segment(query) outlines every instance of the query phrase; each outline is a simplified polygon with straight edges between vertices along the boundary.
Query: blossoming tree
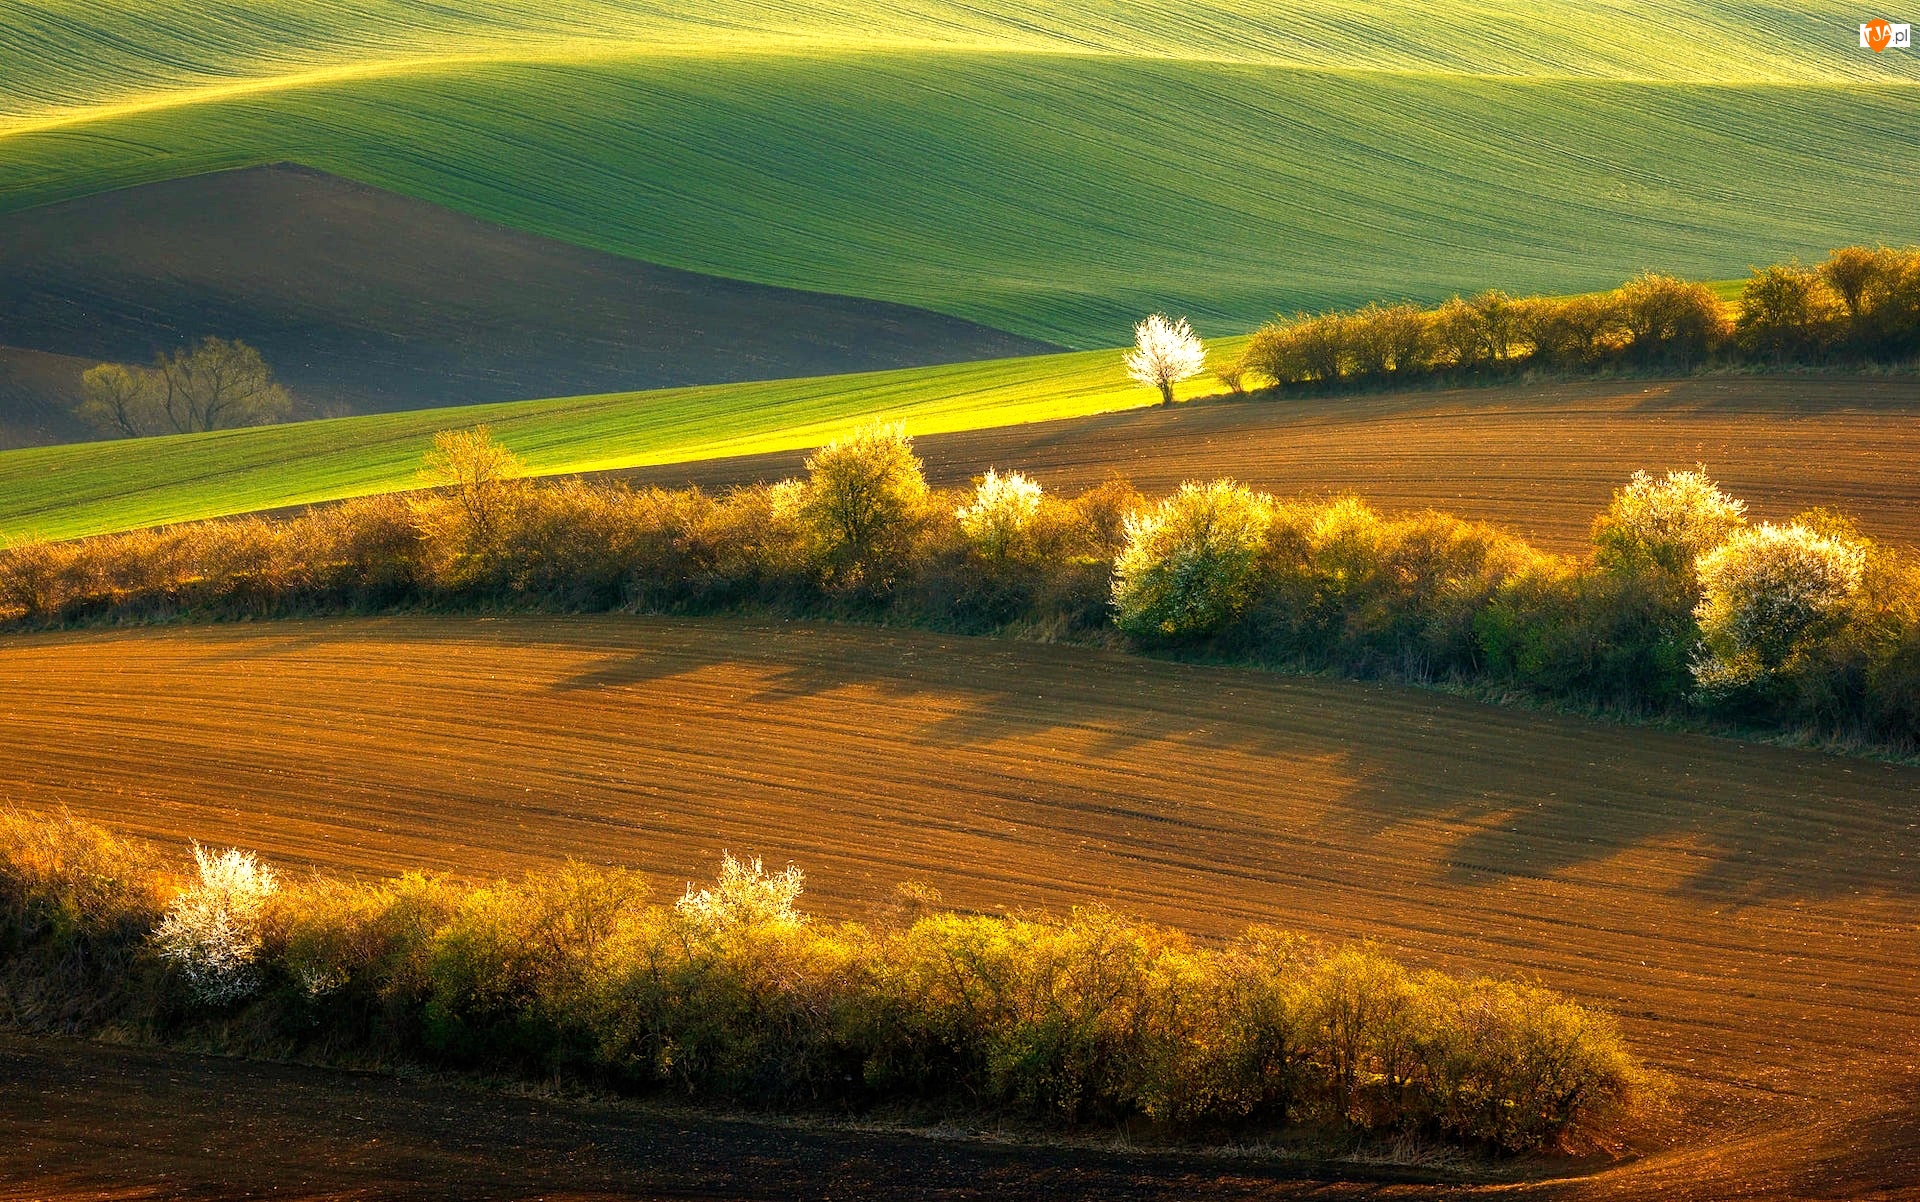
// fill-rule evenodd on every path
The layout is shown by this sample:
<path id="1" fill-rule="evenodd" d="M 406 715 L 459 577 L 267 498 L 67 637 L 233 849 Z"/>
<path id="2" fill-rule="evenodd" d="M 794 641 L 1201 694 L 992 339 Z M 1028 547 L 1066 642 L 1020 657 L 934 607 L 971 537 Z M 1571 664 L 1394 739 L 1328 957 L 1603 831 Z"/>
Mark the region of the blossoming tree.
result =
<path id="1" fill-rule="evenodd" d="M 1153 314 L 1136 325 L 1136 347 L 1125 355 L 1125 360 L 1130 376 L 1140 383 L 1159 388 L 1164 405 L 1173 403 L 1173 384 L 1199 374 L 1205 366 L 1205 348 L 1185 319 L 1171 320 L 1161 314 Z"/>

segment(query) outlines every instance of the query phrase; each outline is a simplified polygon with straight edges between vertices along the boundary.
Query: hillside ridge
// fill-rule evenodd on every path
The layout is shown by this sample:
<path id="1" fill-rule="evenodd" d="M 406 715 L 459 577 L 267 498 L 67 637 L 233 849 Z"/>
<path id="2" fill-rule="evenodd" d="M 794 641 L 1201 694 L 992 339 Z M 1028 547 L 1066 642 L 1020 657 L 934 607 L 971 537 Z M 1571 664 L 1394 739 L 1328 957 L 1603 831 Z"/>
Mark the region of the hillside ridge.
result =
<path id="1" fill-rule="evenodd" d="M 206 336 L 238 337 L 258 347 L 311 416 L 380 412 L 528 398 L 841 373 L 1040 353 L 1057 347 L 909 306 L 737 281 L 628 259 L 498 225 L 298 165 L 279 164 L 163 181 L 0 217 L 0 343 L 80 362 L 138 362 Z M 89 436 L 64 410 L 78 385 L 0 361 L 0 446 Z"/>

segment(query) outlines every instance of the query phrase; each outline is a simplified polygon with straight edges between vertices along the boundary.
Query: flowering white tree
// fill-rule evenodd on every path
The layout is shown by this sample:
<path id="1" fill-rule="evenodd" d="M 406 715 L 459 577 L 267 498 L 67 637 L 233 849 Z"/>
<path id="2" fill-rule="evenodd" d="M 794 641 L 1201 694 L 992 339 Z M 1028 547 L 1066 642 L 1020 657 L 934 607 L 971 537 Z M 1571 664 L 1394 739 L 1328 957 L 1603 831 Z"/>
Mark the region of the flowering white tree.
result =
<path id="1" fill-rule="evenodd" d="M 1130 516 L 1126 522 L 1127 543 L 1116 561 L 1111 596 L 1120 628 L 1134 634 L 1180 637 L 1211 634 L 1238 615 L 1253 587 L 1273 512 L 1272 498 L 1227 480 L 1207 484 L 1187 483 L 1149 512 Z"/>
<path id="2" fill-rule="evenodd" d="M 1867 548 L 1858 543 L 1826 535 L 1798 523 L 1778 527 L 1767 523 L 1739 532 L 1696 560 L 1702 596 L 1696 610 L 1704 647 L 1692 666 L 1697 682 L 1710 689 L 1736 686 L 1756 681 L 1787 664 L 1807 644 L 1833 628 L 1860 589 L 1867 559 Z"/>
<path id="3" fill-rule="evenodd" d="M 956 517 L 967 538 L 990 557 L 1004 557 L 1015 548 L 1039 511 L 1042 494 L 1042 486 L 1016 471 L 1003 476 L 989 468 L 977 489 L 972 503 L 957 510 Z"/>
<path id="4" fill-rule="evenodd" d="M 179 892 L 153 937 L 159 955 L 179 968 L 195 995 L 203 1002 L 216 1005 L 238 1000 L 252 993 L 259 983 L 256 966 L 262 943 L 261 920 L 266 903 L 279 887 L 275 874 L 252 855 L 234 848 L 216 855 L 197 843 L 192 846 L 201 880 Z"/>
<path id="5" fill-rule="evenodd" d="M 1174 321 L 1161 314 L 1153 314 L 1136 325 L 1136 348 L 1126 353 L 1125 362 L 1131 377 L 1142 384 L 1159 388 L 1164 405 L 1173 403 L 1173 384 L 1199 374 L 1204 368 L 1206 352 L 1204 346 L 1184 318 Z"/>
<path id="6" fill-rule="evenodd" d="M 1677 575 L 1693 565 L 1700 556 L 1725 542 L 1745 525 L 1745 503 L 1726 495 L 1702 470 L 1670 471 L 1660 480 L 1643 471 L 1636 472 L 1627 485 L 1615 492 L 1606 511 L 1595 521 L 1594 540 L 1602 563 L 1626 564 L 1648 560 Z"/>

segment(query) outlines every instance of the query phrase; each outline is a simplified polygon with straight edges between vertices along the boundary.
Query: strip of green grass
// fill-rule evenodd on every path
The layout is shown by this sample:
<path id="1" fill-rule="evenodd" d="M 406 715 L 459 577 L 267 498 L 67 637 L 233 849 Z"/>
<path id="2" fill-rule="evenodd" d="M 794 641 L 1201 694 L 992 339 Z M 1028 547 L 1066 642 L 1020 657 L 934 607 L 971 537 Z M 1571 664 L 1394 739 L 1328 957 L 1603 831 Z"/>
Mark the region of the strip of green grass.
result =
<path id="1" fill-rule="evenodd" d="M 904 420 L 912 433 L 927 434 L 1075 416 L 1151 404 L 1158 395 L 1127 380 L 1117 351 L 1104 350 L 834 377 L 724 385 L 591 397 L 530 401 L 329 420 L 203 434 L 37 448 L 0 453 L 0 538 L 38 537 L 60 539 L 416 487 L 421 460 L 437 431 L 485 423 L 538 474 L 570 473 L 812 447 L 871 417 Z M 1218 390 L 1218 383 L 1205 376 L 1182 387 L 1183 397 Z M 1238 354 L 1238 339 L 1215 344 L 1216 362 Z"/>

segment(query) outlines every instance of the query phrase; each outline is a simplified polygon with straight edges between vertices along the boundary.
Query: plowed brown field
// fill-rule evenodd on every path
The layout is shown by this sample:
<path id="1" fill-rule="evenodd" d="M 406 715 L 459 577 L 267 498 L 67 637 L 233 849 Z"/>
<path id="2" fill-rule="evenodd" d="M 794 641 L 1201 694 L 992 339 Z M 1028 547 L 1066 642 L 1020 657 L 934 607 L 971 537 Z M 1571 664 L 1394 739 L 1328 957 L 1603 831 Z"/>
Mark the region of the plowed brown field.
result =
<path id="1" fill-rule="evenodd" d="M 1148 493 L 1167 492 L 1184 480 L 1231 476 L 1281 494 L 1338 490 L 1359 492 L 1384 508 L 1437 508 L 1508 525 L 1554 550 L 1583 546 L 1593 517 L 1631 472 L 1705 464 L 1735 495 L 1750 500 L 1755 518 L 1779 519 L 1812 506 L 1835 506 L 1855 515 L 1870 536 L 1920 545 L 1920 377 L 1806 376 L 1705 376 L 1663 381 L 1623 380 L 1195 404 L 917 438 L 932 478 L 946 485 L 962 484 L 989 466 L 1026 470 L 1051 488 L 1078 490 L 1119 472 Z M 797 474 L 804 455 L 790 454 L 707 461 L 622 474 L 652 482 L 715 487 Z"/>
<path id="2" fill-rule="evenodd" d="M 0 643 L 0 796 L 31 806 L 61 805 L 158 839 L 239 842 L 280 863 L 381 873 L 421 866 L 485 875 L 574 854 L 649 868 L 665 894 L 708 874 L 723 848 L 803 865 L 817 913 L 862 916 L 902 878 L 930 881 L 961 907 L 1109 903 L 1211 935 L 1260 919 L 1338 937 L 1374 937 L 1422 963 L 1523 974 L 1613 1008 L 1641 1054 L 1674 1076 L 1674 1107 L 1632 1136 L 1633 1159 L 1590 1176 L 1526 1186 L 1528 1194 L 1588 1197 L 1920 1197 L 1920 769 L 1522 712 L 1417 691 L 1166 663 L 1094 650 L 810 624 L 597 619 L 365 620 L 33 636 Z M 74 1052 L 76 1069 L 46 1069 L 22 1051 L 0 1127 L 48 1129 L 38 1151 L 0 1152 L 0 1178 L 119 1182 L 72 1134 L 136 1110 L 178 1143 L 201 1139 L 189 1095 L 210 1068 L 138 1070 L 120 1054 Z M 1218 1183 L 1113 1170 L 1158 1197 L 1280 1195 L 1322 1187 L 1221 1168 Z M 633 1195 L 786 1196 L 776 1187 L 718 1186 L 660 1168 Z M 293 1129 L 306 1111 L 235 1068 L 235 1098 L 254 1098 L 256 1125 L 282 1105 Z M 110 1103 L 48 1085 L 85 1072 L 134 1075 Z M 433 1128 L 393 1118 L 387 1147 L 434 1143 Z M 516 1102 L 474 1101 L 476 1121 L 505 1123 Z M 992 1196 L 1101 1196 L 1037 1183 Z M 364 1189 L 362 1178 L 313 1170 L 335 1190 Z M 228 1192 L 271 1184 L 236 1167 Z M 986 1196 L 930 1184 L 925 1196 Z M 791 1196 L 830 1196 L 793 1178 Z"/>

